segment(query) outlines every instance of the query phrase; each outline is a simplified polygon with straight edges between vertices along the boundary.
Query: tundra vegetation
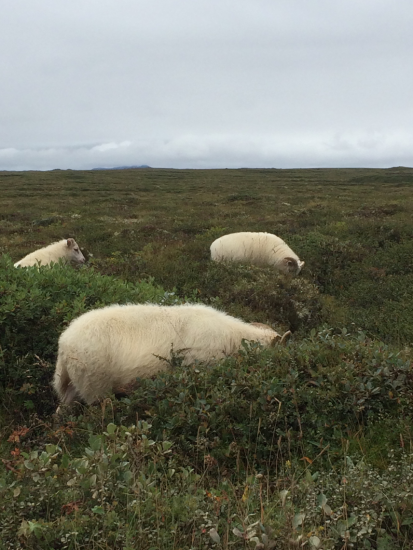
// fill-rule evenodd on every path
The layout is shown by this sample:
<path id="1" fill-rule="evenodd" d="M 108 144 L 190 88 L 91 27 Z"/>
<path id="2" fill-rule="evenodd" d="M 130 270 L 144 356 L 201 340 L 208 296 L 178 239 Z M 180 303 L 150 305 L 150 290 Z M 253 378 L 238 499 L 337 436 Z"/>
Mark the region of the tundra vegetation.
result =
<path id="1" fill-rule="evenodd" d="M 152 170 L 0 172 L 0 549 L 242 549 L 409 549 L 413 538 L 413 374 L 411 349 L 413 340 L 413 169 L 399 167 L 386 170 Z M 76 405 L 58 418 L 52 416 L 59 402 L 52 386 L 59 334 L 81 313 L 113 303 L 149 302 L 168 305 L 200 301 L 245 320 L 268 324 L 281 334 L 288 329 L 294 333 L 287 345 L 264 349 L 255 343 L 244 342 L 238 354 L 207 365 L 185 365 L 177 349 L 164 358 L 171 368 L 151 379 L 140 379 L 124 397 L 109 395 L 95 406 Z M 211 262 L 209 246 L 218 236 L 239 231 L 267 231 L 282 237 L 306 265 L 296 279 L 287 278 L 268 267 Z M 88 264 L 77 268 L 58 263 L 50 267 L 15 269 L 13 263 L 36 249 L 70 236 L 80 243 Z"/>

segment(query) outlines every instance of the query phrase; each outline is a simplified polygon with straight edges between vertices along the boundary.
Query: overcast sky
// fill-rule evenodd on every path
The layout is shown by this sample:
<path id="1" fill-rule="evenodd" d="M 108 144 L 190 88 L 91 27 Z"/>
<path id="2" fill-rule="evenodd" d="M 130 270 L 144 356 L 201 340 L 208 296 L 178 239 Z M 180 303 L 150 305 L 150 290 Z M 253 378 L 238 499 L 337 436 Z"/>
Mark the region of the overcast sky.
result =
<path id="1" fill-rule="evenodd" d="M 413 166 L 413 1 L 407 0 L 73 0 L 1 0 L 0 67 L 0 169 L 11 170 L 69 168 L 76 169 L 147 164 L 154 167 L 193 168 L 279 167 L 370 167 Z"/>

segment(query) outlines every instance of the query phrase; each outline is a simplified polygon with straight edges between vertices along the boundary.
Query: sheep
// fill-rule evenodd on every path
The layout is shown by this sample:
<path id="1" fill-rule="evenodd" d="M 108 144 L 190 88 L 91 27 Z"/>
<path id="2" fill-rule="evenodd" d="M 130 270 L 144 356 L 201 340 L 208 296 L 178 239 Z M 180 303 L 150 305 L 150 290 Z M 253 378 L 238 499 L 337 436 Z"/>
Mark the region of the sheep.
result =
<path id="1" fill-rule="evenodd" d="M 48 265 L 54 262 L 58 262 L 60 258 L 66 262 L 79 263 L 81 264 L 85 262 L 85 258 L 80 250 L 78 245 L 73 238 L 69 238 L 51 244 L 43 248 L 28 254 L 22 259 L 14 264 L 14 267 L 24 267 L 40 265 Z"/>
<path id="2" fill-rule="evenodd" d="M 235 353 L 240 347 L 243 339 L 257 341 L 266 347 L 284 341 L 290 332 L 282 337 L 271 328 L 256 327 L 208 306 L 197 304 L 162 306 L 154 304 L 138 305 L 113 305 L 90 311 L 73 320 L 60 337 L 58 343 L 58 355 L 53 384 L 62 404 L 69 405 L 78 397 L 88 404 L 92 404 L 108 392 L 133 387 L 137 377 L 147 378 L 167 369 L 171 350 L 182 354 L 184 366 L 196 361 L 206 362 Z"/>
<path id="3" fill-rule="evenodd" d="M 305 262 L 301 260 L 283 240 L 277 236 L 266 232 L 239 232 L 225 235 L 217 239 L 212 243 L 210 248 L 211 254 L 211 259 L 218 262 L 223 261 L 247 262 L 257 265 L 271 265 L 286 275 L 298 275 Z"/>

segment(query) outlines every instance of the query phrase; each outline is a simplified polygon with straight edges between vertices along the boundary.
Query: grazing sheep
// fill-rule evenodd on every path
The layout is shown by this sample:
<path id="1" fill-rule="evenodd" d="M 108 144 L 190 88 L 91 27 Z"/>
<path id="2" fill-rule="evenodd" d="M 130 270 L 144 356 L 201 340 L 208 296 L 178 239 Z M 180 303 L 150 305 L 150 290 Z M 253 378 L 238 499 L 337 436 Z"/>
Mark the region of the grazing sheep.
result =
<path id="1" fill-rule="evenodd" d="M 282 337 L 272 329 L 257 327 L 204 305 L 192 304 L 173 306 L 161 306 L 153 304 L 140 305 L 114 305 L 90 311 L 75 319 L 61 335 L 59 339 L 57 364 L 53 384 L 62 403 L 70 404 L 77 396 L 90 405 L 109 391 L 132 387 L 136 377 L 147 378 L 168 368 L 167 360 L 173 350 L 184 356 L 183 364 L 188 365 L 195 361 L 209 361 L 236 352 L 240 347 L 243 339 L 257 341 L 266 346 L 274 345 L 278 341 L 284 341 L 289 332 Z"/>
<path id="2" fill-rule="evenodd" d="M 270 265 L 287 275 L 298 275 L 305 262 L 301 260 L 282 239 L 275 235 L 263 232 L 242 232 L 225 235 L 215 240 L 211 245 L 211 259 L 218 262 L 223 261 L 248 262 L 257 265 Z"/>
<path id="3" fill-rule="evenodd" d="M 48 265 L 52 262 L 57 262 L 63 258 L 65 262 L 80 263 L 84 263 L 85 259 L 76 242 L 73 238 L 69 238 L 51 244 L 27 255 L 22 259 L 14 264 L 14 267 L 21 267 L 36 266 L 40 261 L 40 265 Z"/>

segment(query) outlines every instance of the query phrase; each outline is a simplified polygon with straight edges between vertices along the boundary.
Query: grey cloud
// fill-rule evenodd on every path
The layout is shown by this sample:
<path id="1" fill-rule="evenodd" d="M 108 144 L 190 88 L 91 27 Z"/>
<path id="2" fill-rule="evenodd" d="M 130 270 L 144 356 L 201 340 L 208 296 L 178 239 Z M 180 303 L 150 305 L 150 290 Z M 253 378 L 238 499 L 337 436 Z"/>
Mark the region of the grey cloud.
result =
<path id="1" fill-rule="evenodd" d="M 144 140 L 135 143 L 127 141 L 119 142 L 107 142 L 90 146 L 25 149 L 6 148 L 0 150 L 0 165 L 7 170 L 25 170 L 29 169 L 46 170 L 57 168 L 68 169 L 89 169 L 99 167 L 148 164 L 153 167 L 200 168 L 274 167 L 282 168 L 317 167 L 360 167 L 371 166 L 384 167 L 411 164 L 411 152 L 413 148 L 413 135 L 382 135 L 378 134 L 318 136 L 318 140 L 314 140 L 314 135 L 301 136 L 293 135 L 251 136 L 247 138 L 242 135 L 215 135 L 201 136 L 187 134 L 167 140 Z"/>
<path id="2" fill-rule="evenodd" d="M 2 32 L 0 36 L 0 67 L 3 73 L 0 106 L 0 169 L 22 169 L 79 168 L 130 163 L 177 167 L 256 166 L 308 166 L 413 164 L 412 133 L 413 122 L 411 54 L 413 47 L 413 6 L 410 1 L 370 0 L 344 2 L 291 0 L 200 0 L 191 3 L 183 0 L 116 0 L 61 3 L 23 0 L 2 6 Z"/>

